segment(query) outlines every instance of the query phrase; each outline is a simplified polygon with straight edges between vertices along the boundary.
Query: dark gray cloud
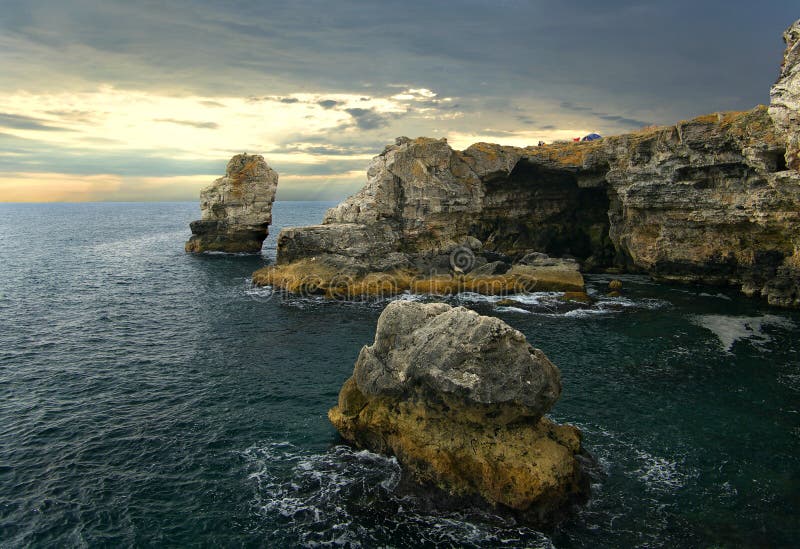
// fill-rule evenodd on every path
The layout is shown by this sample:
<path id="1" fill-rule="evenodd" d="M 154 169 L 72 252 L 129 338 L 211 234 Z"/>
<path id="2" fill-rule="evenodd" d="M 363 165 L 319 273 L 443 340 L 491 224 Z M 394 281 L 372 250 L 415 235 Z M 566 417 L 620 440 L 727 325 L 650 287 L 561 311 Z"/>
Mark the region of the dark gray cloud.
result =
<path id="1" fill-rule="evenodd" d="M 161 122 L 171 123 L 172 124 L 188 126 L 200 129 L 216 129 L 220 126 L 216 123 L 212 122 L 206 122 L 186 120 L 172 119 L 156 119 L 156 121 Z"/>
<path id="2" fill-rule="evenodd" d="M 461 0 L 443 3 L 414 0 L 356 0 L 291 2 L 236 0 L 222 4 L 209 0 L 176 0 L 167 4 L 148 0 L 97 0 L 51 1 L 6 0 L 0 26 L 8 67 L 0 75 L 0 86 L 16 87 L 26 78 L 35 87 L 105 82 L 113 85 L 222 94 L 294 93 L 299 90 L 347 91 L 370 87 L 370 95 L 386 90 L 389 83 L 403 82 L 436 90 L 445 95 L 488 97 L 537 96 L 590 104 L 603 113 L 655 105 L 692 106 L 701 111 L 744 108 L 766 100 L 768 85 L 774 80 L 781 53 L 780 32 L 798 16 L 795 0 L 774 0 L 768 7 L 752 2 L 645 1 L 571 2 Z"/>
<path id="3" fill-rule="evenodd" d="M 560 105 L 562 109 L 588 115 L 604 121 L 611 122 L 618 126 L 633 128 L 640 128 L 652 124 L 652 122 L 623 116 L 610 114 L 602 112 L 597 112 L 590 107 L 575 104 L 571 102 L 562 102 Z"/>
<path id="4" fill-rule="evenodd" d="M 574 103 L 566 101 L 561 101 L 560 107 L 567 110 L 579 112 L 583 112 L 592 111 L 591 107 L 576 105 Z"/>
<path id="5" fill-rule="evenodd" d="M 316 103 L 320 106 L 326 109 L 330 109 L 335 107 L 340 104 L 340 102 L 333 100 L 323 100 Z"/>
<path id="6" fill-rule="evenodd" d="M 355 124 L 359 129 L 366 130 L 370 130 L 382 128 L 388 126 L 390 121 L 391 117 L 377 112 L 373 109 L 354 108 L 346 109 L 345 110 L 354 120 Z"/>
<path id="7" fill-rule="evenodd" d="M 0 113 L 0 127 L 10 129 L 32 130 L 39 131 L 69 131 L 68 129 L 56 126 L 52 126 L 49 121 L 44 120 L 37 118 L 22 115 L 6 113 Z"/>
<path id="8" fill-rule="evenodd" d="M 516 115 L 515 119 L 525 125 L 533 125 L 536 123 L 535 120 L 528 116 L 524 115 Z"/>
<path id="9" fill-rule="evenodd" d="M 594 115 L 602 120 L 613 122 L 626 126 L 637 128 L 648 126 L 653 122 L 630 118 L 617 115 L 612 115 L 601 113 L 594 113 Z"/>

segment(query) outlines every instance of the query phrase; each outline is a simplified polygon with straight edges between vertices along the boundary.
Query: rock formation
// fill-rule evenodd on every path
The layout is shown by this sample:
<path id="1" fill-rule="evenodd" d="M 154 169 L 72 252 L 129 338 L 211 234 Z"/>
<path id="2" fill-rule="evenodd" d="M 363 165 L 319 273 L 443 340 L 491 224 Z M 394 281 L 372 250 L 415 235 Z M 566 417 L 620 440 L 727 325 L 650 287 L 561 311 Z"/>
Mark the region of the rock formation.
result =
<path id="1" fill-rule="evenodd" d="M 716 113 L 681 122 L 596 141 L 521 148 L 479 143 L 455 152 L 444 139 L 400 138 L 370 162 L 365 188 L 327 212 L 322 225 L 289 229 L 278 235 L 278 265 L 255 273 L 253 282 L 293 288 L 303 276 L 329 277 L 332 272 L 347 277 L 347 290 L 364 289 L 363 279 L 381 272 L 399 279 L 428 276 L 409 289 L 470 289 L 474 286 L 499 288 L 499 293 L 520 285 L 517 265 L 532 252 L 577 259 L 584 270 L 604 269 L 646 273 L 663 280 L 739 287 L 747 295 L 762 297 L 779 306 L 800 307 L 800 173 L 798 169 L 798 98 L 800 94 L 800 21 L 786 32 L 787 49 L 779 80 L 772 89 L 772 105 L 745 112 Z M 582 283 L 563 263 L 556 278 L 553 264 L 548 284 L 539 266 L 522 269 L 535 288 L 580 291 Z M 464 256 L 467 269 L 452 264 L 458 253 Z M 321 293 L 332 293 L 332 286 L 316 285 Z M 449 273 L 451 282 L 442 281 L 442 273 Z"/>
<path id="2" fill-rule="evenodd" d="M 345 439 L 360 447 L 397 456 L 406 473 L 420 484 L 434 486 L 453 496 L 479 496 L 494 505 L 512 509 L 537 522 L 550 522 L 572 503 L 588 496 L 588 483 L 580 465 L 581 441 L 579 429 L 543 417 L 561 395 L 560 373 L 541 351 L 530 346 L 523 335 L 497 318 L 483 316 L 461 307 L 454 308 L 442 303 L 426 304 L 395 300 L 380 315 L 374 343 L 361 349 L 352 377 L 345 382 L 340 392 L 338 405 L 329 411 L 329 418 Z"/>
<path id="3" fill-rule="evenodd" d="M 769 112 L 775 124 L 786 136 L 786 154 L 785 158 L 787 167 L 793 170 L 800 170 L 800 25 L 800 21 L 797 21 L 785 32 L 783 37 L 786 47 L 779 80 L 772 87 L 770 95 L 771 102 Z"/>
<path id="4" fill-rule="evenodd" d="M 269 167 L 261 155 L 235 155 L 228 163 L 225 176 L 217 179 L 214 183 L 201 191 L 201 219 L 190 224 L 193 235 L 185 246 L 186 251 L 196 253 L 210 251 L 256 253 L 260 252 L 263 242 L 268 234 L 268 227 L 272 219 L 271 212 L 278 181 L 278 174 Z"/>

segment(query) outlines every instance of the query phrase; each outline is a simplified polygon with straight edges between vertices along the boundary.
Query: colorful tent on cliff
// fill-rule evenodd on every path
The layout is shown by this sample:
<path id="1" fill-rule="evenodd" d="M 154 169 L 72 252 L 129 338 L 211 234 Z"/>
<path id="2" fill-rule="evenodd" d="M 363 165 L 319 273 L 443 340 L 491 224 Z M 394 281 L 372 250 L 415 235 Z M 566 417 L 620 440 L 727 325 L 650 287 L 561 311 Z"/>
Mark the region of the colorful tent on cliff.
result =
<path id="1" fill-rule="evenodd" d="M 591 133 L 583 137 L 582 141 L 592 141 L 597 140 L 602 138 L 602 136 L 596 133 Z"/>

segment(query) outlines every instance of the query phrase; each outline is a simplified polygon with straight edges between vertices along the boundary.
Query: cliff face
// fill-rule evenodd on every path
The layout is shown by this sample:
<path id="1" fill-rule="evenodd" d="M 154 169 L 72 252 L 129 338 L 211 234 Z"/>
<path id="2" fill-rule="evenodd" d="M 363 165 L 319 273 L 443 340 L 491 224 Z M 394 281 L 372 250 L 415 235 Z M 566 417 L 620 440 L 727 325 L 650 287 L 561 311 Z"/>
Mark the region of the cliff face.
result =
<path id="1" fill-rule="evenodd" d="M 461 152 L 453 150 L 445 140 L 400 138 L 370 162 L 365 188 L 327 212 L 322 225 L 285 230 L 278 238 L 278 267 L 314 257 L 336 270 L 362 273 L 406 268 L 419 272 L 437 272 L 457 247 L 469 247 L 477 258 L 470 267 L 499 259 L 510 263 L 533 251 L 578 258 L 585 270 L 611 268 L 647 273 L 665 280 L 736 286 L 748 295 L 765 297 L 774 306 L 800 307 L 800 175 L 798 168 L 800 73 L 799 21 L 786 32 L 787 49 L 780 78 L 772 90 L 772 105 L 745 112 L 712 114 L 676 124 L 596 141 L 521 148 L 478 143 Z"/>
<path id="2" fill-rule="evenodd" d="M 786 135 L 786 162 L 789 168 L 800 171 L 800 133 L 798 129 L 800 125 L 800 22 L 796 22 L 785 32 L 783 37 L 786 47 L 779 80 L 771 89 L 770 100 L 770 114 L 776 125 Z"/>
<path id="3" fill-rule="evenodd" d="M 271 209 L 275 196 L 279 175 L 269 167 L 262 156 L 242 154 L 234 156 L 228 163 L 225 176 L 217 179 L 214 183 L 201 191 L 201 219 L 190 224 L 193 235 L 185 246 L 186 251 L 196 253 L 210 251 L 255 253 L 260 252 L 264 239 L 268 236 L 268 227 L 272 219 Z"/>

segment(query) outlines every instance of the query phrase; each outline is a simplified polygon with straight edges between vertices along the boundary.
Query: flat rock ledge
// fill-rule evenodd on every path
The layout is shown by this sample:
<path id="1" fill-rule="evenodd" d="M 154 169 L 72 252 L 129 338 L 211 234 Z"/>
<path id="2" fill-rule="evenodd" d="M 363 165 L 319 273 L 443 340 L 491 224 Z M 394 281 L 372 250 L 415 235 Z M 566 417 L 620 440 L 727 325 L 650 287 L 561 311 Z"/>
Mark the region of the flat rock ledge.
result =
<path id="1" fill-rule="evenodd" d="M 272 208 L 278 182 L 278 174 L 269 167 L 261 155 L 240 154 L 231 158 L 227 165 L 225 176 L 219 178 L 211 185 L 201 191 L 201 219 L 189 223 L 193 234 L 185 246 L 186 252 L 197 253 L 208 252 L 245 253 L 259 253 L 268 234 L 268 228 L 272 220 Z"/>
<path id="2" fill-rule="evenodd" d="M 446 304 L 397 301 L 390 303 L 379 318 L 374 344 L 362 348 L 351 377 L 342 386 L 337 405 L 329 411 L 329 418 L 344 439 L 358 447 L 396 456 L 408 478 L 449 498 L 468 500 L 479 498 L 498 509 L 509 511 L 529 522 L 544 525 L 556 523 L 576 502 L 585 501 L 589 493 L 589 481 L 581 466 L 581 431 L 570 425 L 560 425 L 543 416 L 561 396 L 560 370 L 527 342 L 523 334 L 496 318 L 483 316 L 462 307 L 453 308 Z"/>
<path id="3" fill-rule="evenodd" d="M 258 286 L 270 286 L 297 295 L 307 296 L 318 295 L 331 299 L 354 300 L 365 298 L 385 298 L 407 292 L 442 296 L 470 292 L 486 295 L 509 295 L 544 291 L 585 292 L 584 279 L 575 260 L 550 258 L 544 254 L 530 254 L 518 262 L 493 261 L 488 263 L 482 256 L 480 265 L 465 272 L 457 267 L 419 270 L 404 262 L 387 270 L 373 271 L 366 269 L 344 256 L 321 255 L 297 260 L 291 263 L 264 267 L 253 274 L 253 283 Z M 467 248 L 463 245 L 457 247 L 454 257 Z M 525 259 L 535 255 L 537 259 Z"/>

